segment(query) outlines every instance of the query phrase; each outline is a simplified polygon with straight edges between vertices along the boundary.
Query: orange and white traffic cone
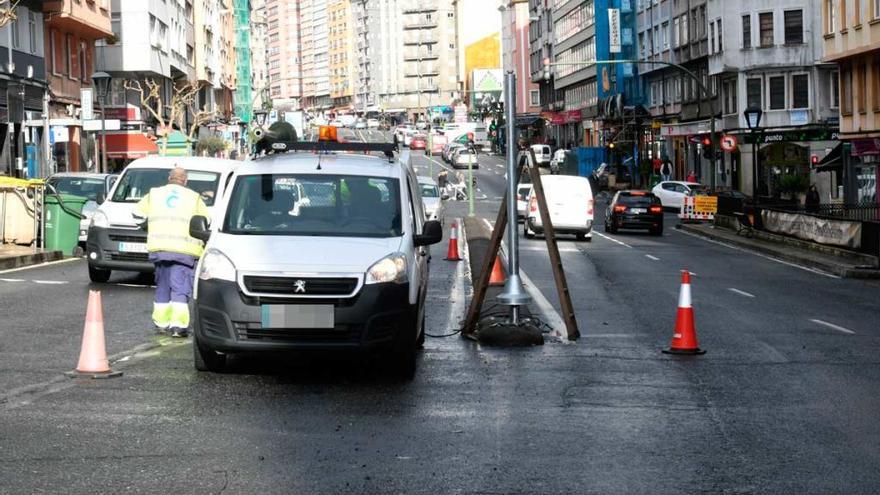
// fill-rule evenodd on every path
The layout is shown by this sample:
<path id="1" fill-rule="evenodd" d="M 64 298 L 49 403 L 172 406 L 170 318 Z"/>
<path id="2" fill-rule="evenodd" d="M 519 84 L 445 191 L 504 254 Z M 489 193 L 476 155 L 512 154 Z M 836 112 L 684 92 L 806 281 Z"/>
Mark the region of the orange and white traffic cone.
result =
<path id="1" fill-rule="evenodd" d="M 115 372 L 111 370 L 107 357 L 105 345 L 103 316 L 100 291 L 90 291 L 89 296 L 80 356 L 76 369 L 66 374 L 71 377 L 109 378 L 121 376 L 123 372 Z"/>
<path id="2" fill-rule="evenodd" d="M 458 241 L 458 233 L 457 223 L 452 223 L 450 231 L 450 237 L 448 247 L 447 257 L 445 259 L 449 261 L 462 261 L 459 254 Z"/>
<path id="3" fill-rule="evenodd" d="M 706 351 L 700 349 L 698 345 L 694 320 L 694 315 L 691 298 L 690 272 L 686 270 L 681 270 L 682 278 L 676 322 L 673 336 L 670 348 L 667 350 L 663 350 L 664 353 L 682 355 L 696 355 L 705 354 Z"/>
<path id="4" fill-rule="evenodd" d="M 496 255 L 495 261 L 494 261 L 490 277 L 489 284 L 491 286 L 497 286 L 504 285 L 506 281 L 503 267 L 499 256 Z"/>

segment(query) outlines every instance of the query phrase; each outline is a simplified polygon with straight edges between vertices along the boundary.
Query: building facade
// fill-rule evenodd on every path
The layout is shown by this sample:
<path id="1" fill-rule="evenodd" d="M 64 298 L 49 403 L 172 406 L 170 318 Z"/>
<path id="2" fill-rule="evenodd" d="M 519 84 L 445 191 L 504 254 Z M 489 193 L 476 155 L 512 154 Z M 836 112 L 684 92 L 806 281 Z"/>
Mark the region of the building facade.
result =
<path id="1" fill-rule="evenodd" d="M 293 110 L 301 109 L 302 87 L 300 16 L 300 3 L 283 0 L 266 0 L 267 40 L 267 52 L 270 95 L 274 106 L 285 106 Z"/>
<path id="2" fill-rule="evenodd" d="M 268 35 L 268 28 L 266 0 L 251 0 L 250 34 L 251 66 L 253 96 L 252 101 L 254 109 L 266 108 L 270 105 L 269 92 L 267 47 Z"/>
<path id="3" fill-rule="evenodd" d="M 299 24 L 302 97 L 301 101 L 302 107 L 312 115 L 326 115 L 332 107 L 330 92 L 328 5 L 328 0 L 300 0 Z"/>
<path id="4" fill-rule="evenodd" d="M 341 113 L 350 114 L 356 112 L 354 101 L 356 71 L 355 70 L 355 36 L 352 0 L 331 0 L 328 11 L 329 25 L 328 39 L 329 43 L 330 93 L 334 113 Z"/>
<path id="5" fill-rule="evenodd" d="M 529 35 L 529 6 L 525 3 L 509 3 L 504 11 L 502 39 L 502 54 L 503 62 L 502 66 L 504 73 L 513 72 L 516 77 L 516 93 L 515 108 L 517 116 L 537 116 L 541 111 L 540 98 L 540 92 L 538 84 L 532 81 Z"/>
<path id="6" fill-rule="evenodd" d="M 836 64 L 839 69 L 839 79 L 830 81 L 830 96 L 836 100 L 839 113 L 841 146 L 838 160 L 830 160 L 827 169 L 832 177 L 833 190 L 838 190 L 841 201 L 850 204 L 880 204 L 880 194 L 876 185 L 880 177 L 880 5 L 877 1 L 849 0 L 821 0 L 821 26 L 818 30 L 824 38 L 825 61 Z"/>
<path id="7" fill-rule="evenodd" d="M 53 171 L 77 171 L 96 170 L 96 147 L 93 133 L 84 133 L 82 129 L 81 92 L 82 88 L 91 88 L 95 62 L 95 42 L 112 36 L 110 1 L 86 3 L 69 0 L 44 2 L 42 9 L 45 25 L 43 40 L 46 56 L 45 72 L 51 95 L 48 105 L 50 130 L 54 131 L 51 149 Z M 28 24 L 28 38 L 31 34 L 31 30 L 38 31 L 39 23 L 32 27 Z M 93 92 L 91 103 L 93 111 L 96 106 Z M 32 12 L 23 17 L 30 23 Z"/>

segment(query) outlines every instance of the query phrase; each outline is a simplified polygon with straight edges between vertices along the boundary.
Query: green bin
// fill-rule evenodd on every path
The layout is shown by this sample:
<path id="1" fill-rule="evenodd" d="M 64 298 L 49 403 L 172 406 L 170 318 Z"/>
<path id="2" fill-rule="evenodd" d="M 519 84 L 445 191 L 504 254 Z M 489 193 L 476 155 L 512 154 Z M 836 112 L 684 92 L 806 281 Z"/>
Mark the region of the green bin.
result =
<path id="1" fill-rule="evenodd" d="M 47 194 L 45 200 L 45 247 L 47 251 L 61 251 L 65 255 L 73 255 L 78 243 L 81 211 L 89 198 L 63 194 L 59 195 Z"/>

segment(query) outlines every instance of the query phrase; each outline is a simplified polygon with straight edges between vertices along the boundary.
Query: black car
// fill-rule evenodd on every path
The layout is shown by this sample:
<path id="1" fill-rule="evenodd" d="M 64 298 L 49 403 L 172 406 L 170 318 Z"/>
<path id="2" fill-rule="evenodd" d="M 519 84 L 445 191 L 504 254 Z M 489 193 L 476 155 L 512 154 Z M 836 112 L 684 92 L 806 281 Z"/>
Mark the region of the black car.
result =
<path id="1" fill-rule="evenodd" d="M 615 234 L 620 228 L 633 229 L 648 229 L 651 235 L 662 236 L 663 228 L 663 211 L 660 199 L 650 192 L 638 190 L 624 190 L 617 193 L 607 208 L 605 218 L 605 231 Z"/>

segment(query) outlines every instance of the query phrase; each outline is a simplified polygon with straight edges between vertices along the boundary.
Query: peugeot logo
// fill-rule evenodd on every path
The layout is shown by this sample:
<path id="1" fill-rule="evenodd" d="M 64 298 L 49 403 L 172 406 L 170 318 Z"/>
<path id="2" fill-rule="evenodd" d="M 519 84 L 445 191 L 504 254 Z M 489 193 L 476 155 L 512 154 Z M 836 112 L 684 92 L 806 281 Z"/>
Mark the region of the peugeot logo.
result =
<path id="1" fill-rule="evenodd" d="M 296 280 L 294 283 L 294 292 L 297 293 L 305 293 L 306 291 L 306 281 L 304 280 Z"/>

